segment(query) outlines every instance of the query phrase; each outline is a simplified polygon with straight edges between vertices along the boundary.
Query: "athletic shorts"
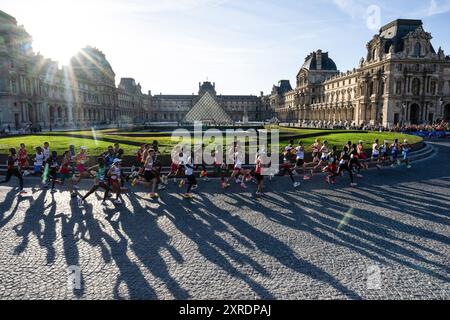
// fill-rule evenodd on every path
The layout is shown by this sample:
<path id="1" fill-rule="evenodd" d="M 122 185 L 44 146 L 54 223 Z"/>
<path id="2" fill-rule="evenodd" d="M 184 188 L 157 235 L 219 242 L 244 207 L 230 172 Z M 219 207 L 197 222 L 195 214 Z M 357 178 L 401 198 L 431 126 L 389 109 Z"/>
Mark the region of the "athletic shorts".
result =
<path id="1" fill-rule="evenodd" d="M 40 165 L 34 165 L 34 169 L 35 173 L 41 173 L 42 171 L 42 166 Z"/>
<path id="2" fill-rule="evenodd" d="M 144 173 L 144 179 L 148 182 L 149 182 L 156 178 L 156 176 L 153 171 L 147 170 Z"/>
<path id="3" fill-rule="evenodd" d="M 259 173 L 256 173 L 255 176 L 256 180 L 259 182 L 264 180 L 264 176 Z"/>
<path id="4" fill-rule="evenodd" d="M 324 162 L 324 161 L 328 161 L 328 156 L 322 156 L 320 160 Z"/>
<path id="5" fill-rule="evenodd" d="M 20 168 L 24 168 L 28 167 L 28 162 L 25 158 L 24 160 L 19 160 L 19 166 Z"/>
<path id="6" fill-rule="evenodd" d="M 396 151 L 392 152 L 392 157 L 393 159 L 397 159 L 398 157 L 398 153 L 399 152 Z"/>
<path id="7" fill-rule="evenodd" d="M 189 184 L 196 185 L 197 183 L 196 179 L 194 175 L 190 175 L 186 176 L 186 178 Z"/>
<path id="8" fill-rule="evenodd" d="M 296 166 L 299 167 L 304 165 L 304 159 L 297 159 L 296 162 Z"/>
<path id="9" fill-rule="evenodd" d="M 367 159 L 367 155 L 364 153 L 359 153 L 358 155 L 358 159 L 364 160 Z"/>
<path id="10" fill-rule="evenodd" d="M 379 154 L 372 154 L 372 159 L 377 159 L 381 156 Z"/>
<path id="11" fill-rule="evenodd" d="M 172 163 L 170 168 L 171 172 L 171 173 L 175 173 L 177 172 L 179 167 L 178 164 Z"/>
<path id="12" fill-rule="evenodd" d="M 86 171 L 85 166 L 81 164 L 80 164 L 76 166 L 76 170 L 80 173 L 82 174 L 83 173 Z"/>
<path id="13" fill-rule="evenodd" d="M 72 174 L 70 173 L 60 173 L 59 176 L 61 179 L 66 180 L 70 179 L 72 176 Z"/>

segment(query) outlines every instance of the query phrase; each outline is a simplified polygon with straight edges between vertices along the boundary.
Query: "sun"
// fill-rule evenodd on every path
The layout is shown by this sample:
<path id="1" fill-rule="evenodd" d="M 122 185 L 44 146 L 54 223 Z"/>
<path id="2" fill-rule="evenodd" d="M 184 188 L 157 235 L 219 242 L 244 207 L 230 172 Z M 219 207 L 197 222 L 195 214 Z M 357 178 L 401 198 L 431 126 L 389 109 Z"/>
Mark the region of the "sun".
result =
<path id="1" fill-rule="evenodd" d="M 72 5 L 66 3 L 64 6 L 60 5 L 49 5 L 39 9 L 41 12 L 35 15 L 31 26 L 26 26 L 27 29 L 32 30 L 33 46 L 35 52 L 39 52 L 45 57 L 57 61 L 62 65 L 67 65 L 72 57 L 82 48 L 97 41 L 99 35 L 95 26 L 97 20 L 92 18 L 92 8 L 86 11 L 85 7 L 78 5 Z"/>

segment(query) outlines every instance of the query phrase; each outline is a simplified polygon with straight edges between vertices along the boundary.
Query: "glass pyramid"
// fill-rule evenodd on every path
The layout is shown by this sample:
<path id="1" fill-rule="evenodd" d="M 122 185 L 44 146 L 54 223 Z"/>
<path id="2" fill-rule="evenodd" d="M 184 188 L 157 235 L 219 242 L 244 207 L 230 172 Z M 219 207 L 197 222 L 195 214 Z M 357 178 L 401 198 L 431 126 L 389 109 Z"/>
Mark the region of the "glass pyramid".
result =
<path id="1" fill-rule="evenodd" d="M 209 92 L 206 92 L 187 114 L 185 118 L 185 122 L 193 123 L 194 122 L 200 122 L 212 124 L 229 124 L 233 123 L 232 119 L 222 107 Z"/>

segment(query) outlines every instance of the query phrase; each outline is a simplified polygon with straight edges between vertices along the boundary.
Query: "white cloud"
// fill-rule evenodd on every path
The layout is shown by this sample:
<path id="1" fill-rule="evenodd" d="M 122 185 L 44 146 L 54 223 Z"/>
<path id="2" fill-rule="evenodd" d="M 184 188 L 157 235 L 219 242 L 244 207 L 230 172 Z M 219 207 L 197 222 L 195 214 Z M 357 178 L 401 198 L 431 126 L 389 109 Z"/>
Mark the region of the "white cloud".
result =
<path id="1" fill-rule="evenodd" d="M 365 10 L 364 6 L 357 2 L 353 0 L 333 0 L 334 4 L 342 11 L 353 18 L 364 18 L 365 16 Z"/>
<path id="2" fill-rule="evenodd" d="M 439 3 L 435 0 L 430 0 L 430 5 L 428 11 L 428 16 L 431 16 L 440 14 L 445 13 L 450 11 L 450 1 L 440 1 Z"/>

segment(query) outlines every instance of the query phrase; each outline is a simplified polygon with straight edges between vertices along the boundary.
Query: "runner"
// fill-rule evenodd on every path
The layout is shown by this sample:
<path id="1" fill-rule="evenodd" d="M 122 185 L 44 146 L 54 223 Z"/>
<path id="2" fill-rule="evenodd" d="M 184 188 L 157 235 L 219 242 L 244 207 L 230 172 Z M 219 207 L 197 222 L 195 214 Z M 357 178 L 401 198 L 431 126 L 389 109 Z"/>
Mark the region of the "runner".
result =
<path id="1" fill-rule="evenodd" d="M 296 163 L 294 168 L 295 172 L 296 172 L 301 169 L 302 171 L 304 181 L 305 180 L 309 180 L 311 176 L 306 175 L 305 150 L 303 141 L 299 141 L 299 145 L 295 148 L 296 159 Z"/>
<path id="2" fill-rule="evenodd" d="M 333 156 L 330 156 L 328 163 L 328 165 L 323 168 L 323 172 L 328 174 L 326 178 L 326 182 L 329 184 L 334 184 L 336 183 L 336 179 L 335 178 L 337 175 L 338 170 L 337 163 L 337 158 Z"/>
<path id="3" fill-rule="evenodd" d="M 108 148 L 106 152 L 104 152 L 102 156 L 105 158 L 105 165 L 107 169 L 108 170 L 109 170 L 113 163 L 115 159 L 115 154 L 113 146 L 108 146 Z"/>
<path id="4" fill-rule="evenodd" d="M 172 151 L 171 154 L 171 158 L 172 162 L 170 167 L 170 171 L 168 175 L 163 179 L 163 184 L 167 184 L 169 179 L 173 176 L 173 180 L 175 184 L 176 183 L 176 179 L 179 174 L 180 164 L 181 158 L 183 155 L 181 146 L 177 145 Z"/>
<path id="5" fill-rule="evenodd" d="M 43 155 L 44 153 L 44 162 L 48 160 L 51 156 L 51 152 L 50 149 L 49 144 L 48 142 L 44 142 Z"/>
<path id="6" fill-rule="evenodd" d="M 18 178 L 19 182 L 19 195 L 25 195 L 27 192 L 23 190 L 23 177 L 19 167 L 19 161 L 17 155 L 16 149 L 12 148 L 8 150 L 10 153 L 7 162 L 7 171 L 5 179 L 2 181 L 0 183 L 8 183 L 10 180 L 12 176 L 16 176 Z"/>
<path id="7" fill-rule="evenodd" d="M 151 187 L 150 198 L 155 199 L 160 196 L 155 192 L 158 179 L 158 174 L 154 167 L 154 153 L 155 153 L 154 149 L 149 149 L 144 164 L 144 170 L 142 175 L 140 175 L 133 180 L 132 185 L 133 186 L 140 184 Z"/>
<path id="8" fill-rule="evenodd" d="M 324 165 L 326 166 L 327 165 L 330 151 L 328 145 L 328 141 L 324 141 L 323 145 L 320 150 L 319 152 L 321 155 L 319 163 L 311 170 L 311 176 L 313 176 L 315 170 L 316 170 Z"/>
<path id="9" fill-rule="evenodd" d="M 320 139 L 316 139 L 314 144 L 312 145 L 311 145 L 313 161 L 312 163 L 314 164 L 319 162 L 320 160 L 320 151 L 322 147 L 322 145 L 320 141 Z"/>
<path id="10" fill-rule="evenodd" d="M 186 199 L 192 199 L 193 197 L 193 193 L 192 195 L 191 190 L 195 190 L 198 187 L 196 179 L 194 173 L 194 167 L 195 169 L 194 162 L 194 153 L 191 153 L 191 155 L 184 164 L 185 170 L 185 174 L 188 184 L 186 193 L 182 196 Z"/>
<path id="11" fill-rule="evenodd" d="M 287 172 L 293 184 L 294 188 L 300 187 L 301 183 L 295 181 L 293 171 L 294 171 L 293 167 L 294 167 L 291 163 L 289 159 L 290 157 L 288 156 L 287 158 L 286 153 L 286 148 L 285 151 L 283 153 L 283 162 L 280 166 L 280 169 L 278 174 L 276 175 L 279 176 L 285 176 Z"/>
<path id="12" fill-rule="evenodd" d="M 351 182 L 351 186 L 354 187 L 358 185 L 354 182 L 354 180 L 352 171 L 350 167 L 350 157 L 349 150 L 347 146 L 345 146 L 344 149 L 341 154 L 337 172 L 330 177 L 330 181 L 331 180 L 342 174 L 346 171 L 350 174 L 349 175 Z"/>
<path id="13" fill-rule="evenodd" d="M 20 146 L 20 148 L 18 152 L 19 167 L 22 172 L 23 172 L 23 176 L 28 176 L 29 174 L 28 168 L 29 168 L 28 154 L 26 148 L 25 144 L 21 143 Z"/>
<path id="14" fill-rule="evenodd" d="M 403 144 L 401 145 L 403 158 L 403 161 L 406 165 L 409 170 L 412 166 L 410 164 L 409 160 L 409 156 L 411 149 L 411 145 L 409 144 L 407 139 L 405 139 Z"/>
<path id="15" fill-rule="evenodd" d="M 399 165 L 400 164 L 398 159 L 399 145 L 398 139 L 395 139 L 393 144 L 390 146 L 391 152 L 391 167 L 395 168 L 395 165 Z"/>
<path id="16" fill-rule="evenodd" d="M 45 155 L 44 157 L 43 151 L 41 147 L 36 147 L 36 151 L 34 159 L 34 175 L 41 175 L 44 161 Z"/>
<path id="17" fill-rule="evenodd" d="M 46 166 L 48 169 L 48 174 L 46 178 L 46 181 L 43 181 L 45 189 L 49 187 L 51 181 L 51 191 L 52 193 L 56 192 L 55 185 L 57 183 L 62 183 L 58 179 L 59 164 L 57 158 L 57 152 L 53 151 L 51 155 L 46 161 Z"/>
<path id="18" fill-rule="evenodd" d="M 262 150 L 262 152 L 258 152 L 255 163 L 256 166 L 255 171 L 255 177 L 257 182 L 257 186 L 256 197 L 261 197 L 265 194 L 263 194 L 264 182 L 264 177 L 262 173 L 262 169 L 264 164 L 265 158 L 265 154 Z"/>
<path id="19" fill-rule="evenodd" d="M 380 149 L 380 153 L 381 153 L 378 163 L 377 167 L 380 169 L 381 169 L 389 158 L 389 141 L 386 140 Z"/>
<path id="20" fill-rule="evenodd" d="M 379 166 L 380 158 L 380 150 L 379 139 L 376 139 L 372 146 L 372 149 L 371 162 L 375 162 L 377 164 L 377 168 L 380 169 L 381 169 L 380 164 Z"/>
<path id="21" fill-rule="evenodd" d="M 73 181 L 72 177 L 73 177 L 71 165 L 72 160 L 71 159 L 71 151 L 66 151 L 63 156 L 60 168 L 59 170 L 61 186 L 62 186 L 67 179 L 69 182 L 69 191 L 72 195 L 73 193 Z"/>
<path id="22" fill-rule="evenodd" d="M 364 151 L 364 141 L 360 140 L 358 144 L 356 149 L 357 151 L 357 158 L 360 164 L 364 169 L 368 169 L 368 165 L 366 163 L 367 156 L 365 152 Z"/>
<path id="23" fill-rule="evenodd" d="M 119 205 L 123 203 L 120 199 L 121 195 L 121 164 L 122 160 L 117 158 L 113 162 L 113 164 L 109 170 L 107 174 L 107 176 L 109 180 L 109 185 L 114 193 L 116 194 L 116 199 L 113 203 Z"/>
<path id="24" fill-rule="evenodd" d="M 78 205 L 83 206 L 87 198 L 94 193 L 100 188 L 104 189 L 104 195 L 102 205 L 106 205 L 106 201 L 110 192 L 110 188 L 106 181 L 106 175 L 107 171 L 105 163 L 105 159 L 102 157 L 97 158 L 97 165 L 91 167 L 87 170 L 95 177 L 94 184 L 90 190 L 83 197 L 78 200 Z"/>
<path id="25" fill-rule="evenodd" d="M 88 161 L 87 150 L 87 148 L 83 146 L 80 147 L 80 152 L 76 155 L 75 159 L 76 165 L 76 169 L 77 173 L 74 175 L 73 180 L 73 187 L 74 191 L 72 194 L 73 198 L 77 196 L 75 190 L 78 190 L 78 185 L 81 180 L 86 178 L 87 179 L 92 178 L 92 176 L 86 169 L 86 165 Z"/>
<path id="26" fill-rule="evenodd" d="M 356 168 L 357 177 L 359 178 L 363 178 L 363 175 L 361 175 L 360 171 L 363 167 L 359 159 L 358 148 L 359 147 L 355 144 L 353 144 L 351 149 L 350 150 L 350 163 L 349 167 L 352 172 Z"/>
<path id="27" fill-rule="evenodd" d="M 243 163 L 245 156 L 240 152 L 240 148 L 234 148 L 237 150 L 234 155 L 234 164 L 233 171 L 231 175 L 228 179 L 225 184 L 225 188 L 230 186 L 230 180 L 235 179 L 236 184 L 240 184 L 241 189 L 246 189 L 245 181 L 250 178 L 250 171 L 248 170 L 243 169 Z M 242 179 L 240 179 L 240 176 L 242 176 Z"/>

